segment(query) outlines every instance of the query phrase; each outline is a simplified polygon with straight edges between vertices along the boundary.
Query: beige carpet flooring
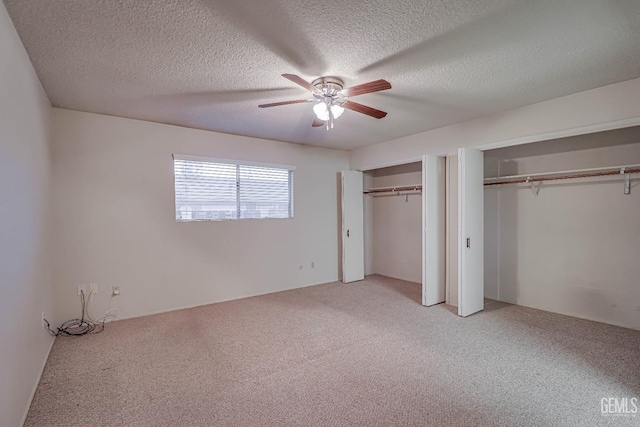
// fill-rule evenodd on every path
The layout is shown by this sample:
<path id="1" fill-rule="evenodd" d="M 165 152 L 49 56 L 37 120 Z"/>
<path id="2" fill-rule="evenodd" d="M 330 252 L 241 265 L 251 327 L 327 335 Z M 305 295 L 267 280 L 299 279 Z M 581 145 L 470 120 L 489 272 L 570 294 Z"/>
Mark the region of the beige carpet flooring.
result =
<path id="1" fill-rule="evenodd" d="M 545 425 L 551 426 L 640 425 L 640 417 L 601 416 L 602 397 L 640 397 L 640 332 L 488 300 L 485 311 L 465 319 L 456 316 L 452 308 L 443 304 L 429 308 L 421 307 L 419 285 L 372 275 L 366 281 L 351 284 L 333 283 L 107 324 L 106 332 L 80 338 L 57 338 L 27 417 L 26 426 L 378 426 L 405 425 L 500 426 Z"/>

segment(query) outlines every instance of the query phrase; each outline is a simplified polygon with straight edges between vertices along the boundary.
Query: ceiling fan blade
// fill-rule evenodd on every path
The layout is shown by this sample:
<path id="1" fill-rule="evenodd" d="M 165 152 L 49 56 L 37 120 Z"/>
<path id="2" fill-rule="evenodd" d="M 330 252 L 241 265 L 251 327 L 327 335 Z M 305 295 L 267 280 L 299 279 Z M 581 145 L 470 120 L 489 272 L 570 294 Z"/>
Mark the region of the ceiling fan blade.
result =
<path id="1" fill-rule="evenodd" d="M 298 99 L 300 100 L 295 100 L 285 101 L 273 103 L 266 104 L 262 104 L 257 107 L 261 108 L 265 108 L 291 104 L 304 103 L 310 102 L 309 100 L 305 99 Z"/>
<path id="2" fill-rule="evenodd" d="M 351 97 L 374 92 L 391 89 L 391 84 L 385 80 L 382 79 L 370 82 L 344 89 L 342 92 L 344 96 Z"/>
<path id="3" fill-rule="evenodd" d="M 343 104 L 344 108 L 364 114 L 368 115 L 377 119 L 384 118 L 388 113 L 380 110 L 378 110 L 352 101 L 348 101 Z"/>
<path id="4" fill-rule="evenodd" d="M 289 80 L 297 84 L 311 92 L 317 94 L 322 94 L 322 92 L 314 86 L 310 84 L 310 83 L 298 76 L 293 74 L 282 74 L 282 77 L 284 77 Z"/>
<path id="5" fill-rule="evenodd" d="M 324 125 L 325 123 L 325 122 L 316 117 L 313 122 L 312 125 L 312 127 L 320 127 Z"/>

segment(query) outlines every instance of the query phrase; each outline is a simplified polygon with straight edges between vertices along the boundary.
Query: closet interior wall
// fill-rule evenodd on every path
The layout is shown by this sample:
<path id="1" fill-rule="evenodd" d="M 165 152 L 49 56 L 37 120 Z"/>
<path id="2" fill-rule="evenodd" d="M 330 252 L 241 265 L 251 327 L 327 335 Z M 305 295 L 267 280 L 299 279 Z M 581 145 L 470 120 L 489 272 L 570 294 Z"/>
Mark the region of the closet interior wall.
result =
<path id="1" fill-rule="evenodd" d="M 418 283 L 422 283 L 422 243 L 421 239 L 422 219 L 421 192 L 390 192 L 365 195 L 364 209 L 365 239 L 365 274 L 377 274 Z M 364 175 L 364 189 L 410 185 L 422 185 L 422 162 L 416 162 L 402 165 L 368 171 Z"/>
<path id="2" fill-rule="evenodd" d="M 498 300 L 640 330 L 640 299 L 638 250 L 640 239 L 640 175 L 631 175 L 631 194 L 624 195 L 624 175 L 543 182 L 537 196 L 528 184 L 514 184 L 499 186 L 485 186 L 485 297 Z M 637 127 L 495 150 L 485 151 L 485 177 L 552 172 L 568 170 L 640 164 L 640 132 Z"/>

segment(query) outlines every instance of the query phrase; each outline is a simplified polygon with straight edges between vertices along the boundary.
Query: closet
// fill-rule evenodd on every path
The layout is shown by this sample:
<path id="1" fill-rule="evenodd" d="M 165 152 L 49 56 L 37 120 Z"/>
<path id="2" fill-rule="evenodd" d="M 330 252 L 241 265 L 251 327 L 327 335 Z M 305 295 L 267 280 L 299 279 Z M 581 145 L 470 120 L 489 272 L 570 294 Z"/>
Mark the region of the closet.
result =
<path id="1" fill-rule="evenodd" d="M 422 284 L 422 304 L 428 306 L 445 301 L 458 307 L 458 314 L 466 317 L 483 309 L 487 298 L 640 330 L 640 261 L 640 126 L 620 129 L 500 148 L 472 149 L 462 148 L 445 158 L 427 155 L 421 161 L 359 172 L 350 172 L 364 197 L 352 196 L 359 204 L 359 240 L 355 242 L 362 277 L 374 273 Z M 343 227 L 343 241 L 348 240 L 350 227 Z"/>
<path id="2" fill-rule="evenodd" d="M 429 306 L 445 302 L 447 291 L 450 299 L 451 287 L 457 286 L 458 315 L 467 316 L 483 309 L 484 303 L 483 268 L 483 215 L 484 209 L 483 186 L 483 152 L 475 149 L 459 149 L 457 173 L 457 215 L 455 219 L 448 200 L 453 183 L 446 183 L 446 157 L 424 155 L 421 161 L 364 171 L 342 171 L 342 226 L 341 230 L 343 277 L 345 283 L 364 279 L 365 274 L 378 274 L 422 284 L 422 305 Z M 457 283 L 453 283 L 447 272 L 453 260 L 457 266 Z M 451 239 L 457 239 L 458 253 L 454 256 L 451 252 Z"/>
<path id="3" fill-rule="evenodd" d="M 364 173 L 365 274 L 378 274 L 417 283 L 422 283 L 422 161 L 368 171 Z"/>
<path id="4" fill-rule="evenodd" d="M 445 157 L 425 156 L 420 161 L 368 170 L 364 172 L 346 171 L 342 173 L 342 221 L 343 281 L 348 282 L 362 279 L 364 275 L 377 274 L 421 284 L 422 288 L 422 304 L 428 306 L 445 301 Z M 362 189 L 357 201 L 353 201 L 353 191 L 362 185 Z"/>
<path id="5" fill-rule="evenodd" d="M 488 298 L 636 329 L 640 329 L 640 289 L 638 282 L 640 268 L 640 128 L 632 127 L 616 130 L 485 151 L 484 210 L 484 294 Z"/>

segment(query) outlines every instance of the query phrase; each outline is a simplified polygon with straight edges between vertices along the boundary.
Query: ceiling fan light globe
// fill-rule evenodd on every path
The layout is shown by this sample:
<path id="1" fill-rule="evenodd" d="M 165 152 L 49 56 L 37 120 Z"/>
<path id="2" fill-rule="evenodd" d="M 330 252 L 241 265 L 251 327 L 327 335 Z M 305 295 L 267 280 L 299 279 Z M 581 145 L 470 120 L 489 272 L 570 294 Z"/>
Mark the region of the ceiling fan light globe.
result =
<path id="1" fill-rule="evenodd" d="M 339 118 L 343 113 L 345 109 L 341 105 L 335 104 L 331 106 L 331 111 L 334 118 L 335 119 Z"/>
<path id="2" fill-rule="evenodd" d="M 314 104 L 313 110 L 319 120 L 325 121 L 329 120 L 329 112 L 328 108 L 326 104 L 322 102 L 320 102 L 315 105 Z"/>

